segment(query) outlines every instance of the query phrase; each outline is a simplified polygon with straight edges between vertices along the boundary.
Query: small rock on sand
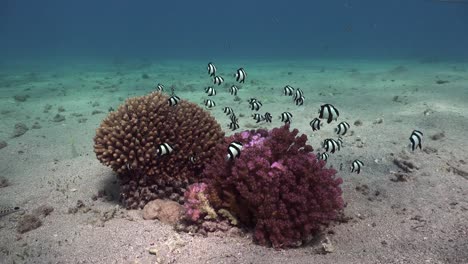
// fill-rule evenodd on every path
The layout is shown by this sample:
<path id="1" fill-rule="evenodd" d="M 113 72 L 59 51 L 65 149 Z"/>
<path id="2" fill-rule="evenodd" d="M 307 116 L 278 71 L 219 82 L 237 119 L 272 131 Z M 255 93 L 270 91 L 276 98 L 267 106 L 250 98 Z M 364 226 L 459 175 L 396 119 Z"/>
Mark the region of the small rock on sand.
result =
<path id="1" fill-rule="evenodd" d="M 17 123 L 16 125 L 15 123 L 15 129 L 13 135 L 13 137 L 17 137 L 21 136 L 26 133 L 29 129 L 25 124 L 21 123 Z"/>
<path id="2" fill-rule="evenodd" d="M 335 249 L 333 245 L 328 237 L 325 237 L 325 238 L 322 242 L 321 244 L 322 248 L 324 254 L 331 253 L 335 251 Z"/>
<path id="3" fill-rule="evenodd" d="M 0 188 L 1 188 L 9 186 L 9 184 L 8 179 L 2 176 L 0 176 Z"/>
<path id="4" fill-rule="evenodd" d="M 43 127 L 37 122 L 35 122 L 32 127 L 32 129 L 39 129 Z"/>
<path id="5" fill-rule="evenodd" d="M 44 106 L 44 110 L 43 111 L 44 113 L 48 113 L 49 111 L 52 107 L 52 105 L 48 104 Z"/>
<path id="6" fill-rule="evenodd" d="M 33 210 L 33 214 L 37 216 L 41 216 L 45 217 L 47 216 L 54 211 L 54 208 L 52 206 L 48 205 L 42 205 L 37 208 Z"/>
<path id="7" fill-rule="evenodd" d="M 157 219 L 163 222 L 168 224 L 175 225 L 181 218 L 183 214 L 184 210 L 183 206 L 176 202 L 167 200 L 156 199 L 148 203 L 143 209 L 143 219 L 148 220 L 152 220 Z"/>
<path id="8" fill-rule="evenodd" d="M 379 118 L 377 119 L 372 123 L 375 124 L 379 124 L 383 123 L 384 119 L 383 121 L 383 118 Z"/>
<path id="9" fill-rule="evenodd" d="M 93 112 L 92 110 L 92 115 L 101 114 L 105 112 L 98 110 L 94 110 Z"/>
<path id="10" fill-rule="evenodd" d="M 5 141 L 1 140 L 0 141 L 0 149 L 4 148 L 8 145 L 7 144 Z"/>
<path id="11" fill-rule="evenodd" d="M 153 247 L 149 248 L 149 253 L 153 255 L 158 255 L 159 252 L 157 248 L 156 247 Z"/>
<path id="12" fill-rule="evenodd" d="M 17 231 L 20 233 L 25 233 L 32 230 L 36 229 L 42 225 L 42 221 L 35 215 L 29 214 L 27 214 L 22 217 L 22 219 L 18 222 L 17 227 Z"/>
<path id="13" fill-rule="evenodd" d="M 430 138 L 433 140 L 437 140 L 441 139 L 445 137 L 445 133 L 444 132 L 441 132 L 437 133 L 431 136 Z"/>
<path id="14" fill-rule="evenodd" d="M 60 122 L 65 121 L 65 117 L 63 116 L 64 115 L 56 114 L 53 119 L 54 122 Z"/>
<path id="15" fill-rule="evenodd" d="M 436 80 L 436 83 L 439 84 L 445 84 L 450 82 L 447 80 Z"/>
<path id="16" fill-rule="evenodd" d="M 28 99 L 26 98 L 29 98 L 29 95 L 14 95 L 15 102 L 16 101 L 20 102 L 24 102 Z"/>

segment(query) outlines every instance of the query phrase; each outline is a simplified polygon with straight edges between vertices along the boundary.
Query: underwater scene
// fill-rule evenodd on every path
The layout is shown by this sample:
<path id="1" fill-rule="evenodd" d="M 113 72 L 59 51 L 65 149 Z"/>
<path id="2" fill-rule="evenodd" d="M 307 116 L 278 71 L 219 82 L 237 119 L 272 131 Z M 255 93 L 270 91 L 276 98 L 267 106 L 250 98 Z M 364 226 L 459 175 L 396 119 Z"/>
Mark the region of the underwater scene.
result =
<path id="1" fill-rule="evenodd" d="M 133 1 L 1 0 L 0 5 L 0 263 L 118 263 L 141 264 L 195 263 L 434 264 L 468 264 L 468 0 L 429 0 L 215 1 L 211 0 Z"/>

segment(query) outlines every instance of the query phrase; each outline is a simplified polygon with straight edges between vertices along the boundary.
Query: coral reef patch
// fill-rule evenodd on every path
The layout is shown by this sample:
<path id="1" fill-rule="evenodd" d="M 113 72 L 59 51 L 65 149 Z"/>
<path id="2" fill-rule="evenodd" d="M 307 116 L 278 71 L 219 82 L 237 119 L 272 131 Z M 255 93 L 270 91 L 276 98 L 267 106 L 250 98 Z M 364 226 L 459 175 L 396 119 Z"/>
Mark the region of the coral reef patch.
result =
<path id="1" fill-rule="evenodd" d="M 318 160 L 311 146 L 306 144 L 307 136 L 303 134 L 298 137 L 298 129 L 290 130 L 288 125 L 268 131 L 261 129 L 241 132 L 226 138 L 224 143 L 218 145 L 216 154 L 203 171 L 205 185 L 200 184 L 189 187 L 186 197 L 187 218 L 195 222 L 205 215 L 213 214 L 209 218 L 214 217 L 213 212 L 207 209 L 207 203 L 203 201 L 204 197 L 208 198 L 210 204 L 218 213 L 223 209 L 229 212 L 233 219 L 239 220 L 242 225 L 253 229 L 255 241 L 262 245 L 270 245 L 276 248 L 291 247 L 298 246 L 318 233 L 321 229 L 332 221 L 337 219 L 344 205 L 340 186 L 342 179 L 335 176 L 336 172 L 333 168 L 325 168 L 326 162 L 322 160 Z M 240 155 L 235 159 L 226 160 L 227 149 L 229 144 L 234 141 L 242 143 L 243 147 Z M 196 197 L 203 197 L 197 201 Z"/>
<path id="2" fill-rule="evenodd" d="M 186 186 L 197 181 L 204 166 L 212 157 L 215 153 L 215 147 L 223 141 L 224 133 L 220 126 L 209 112 L 193 103 L 183 100 L 173 107 L 168 104 L 169 96 L 160 92 L 154 92 L 145 96 L 130 98 L 115 111 L 109 113 L 97 130 L 94 140 L 94 150 L 99 161 L 113 169 L 118 175 L 121 185 L 121 199 L 127 208 L 143 208 L 145 204 L 152 200 L 164 198 L 168 198 L 175 201 L 182 202 Z M 162 145 L 169 151 L 163 155 L 157 155 Z"/>

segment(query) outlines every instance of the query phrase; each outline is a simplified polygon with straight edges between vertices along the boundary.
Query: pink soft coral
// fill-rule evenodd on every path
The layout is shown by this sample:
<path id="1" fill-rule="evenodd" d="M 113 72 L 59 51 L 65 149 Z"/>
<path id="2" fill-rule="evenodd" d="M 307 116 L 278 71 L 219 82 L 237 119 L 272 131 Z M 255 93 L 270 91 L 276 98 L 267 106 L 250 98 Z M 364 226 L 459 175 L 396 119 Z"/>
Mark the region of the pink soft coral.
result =
<path id="1" fill-rule="evenodd" d="M 191 185 L 190 185 L 184 194 L 184 204 L 186 217 L 190 220 L 194 222 L 198 221 L 201 216 L 203 212 L 202 208 L 203 206 L 203 201 L 201 200 L 199 195 L 204 193 L 206 191 L 207 185 L 204 183 L 196 183 Z"/>
<path id="2" fill-rule="evenodd" d="M 243 224 L 254 228 L 254 237 L 259 244 L 265 245 L 270 244 L 275 248 L 296 246 L 302 240 L 316 233 L 323 226 L 335 219 L 343 206 L 342 192 L 340 186 L 342 179 L 334 177 L 337 172 L 333 169 L 325 168 L 325 162 L 317 159 L 311 146 L 306 144 L 307 140 L 307 135 L 298 136 L 298 130 L 289 131 L 289 124 L 285 126 L 268 131 L 262 129 L 242 132 L 225 139 L 225 143 L 218 146 L 218 151 L 211 163 L 207 165 L 204 171 L 204 180 L 210 188 L 216 189 L 220 200 L 226 200 L 225 207 L 238 217 Z M 229 143 L 233 141 L 243 142 L 243 148 L 240 156 L 234 160 L 224 161 Z M 233 196 L 236 201 L 233 205 Z"/>

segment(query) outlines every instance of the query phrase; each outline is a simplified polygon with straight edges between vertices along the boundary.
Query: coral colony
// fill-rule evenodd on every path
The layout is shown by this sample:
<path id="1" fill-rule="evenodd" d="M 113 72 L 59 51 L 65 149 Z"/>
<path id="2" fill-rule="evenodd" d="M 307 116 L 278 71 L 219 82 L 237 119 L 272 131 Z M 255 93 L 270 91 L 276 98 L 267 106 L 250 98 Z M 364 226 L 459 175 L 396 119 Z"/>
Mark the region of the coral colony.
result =
<path id="1" fill-rule="evenodd" d="M 282 112 L 278 119 L 285 125 L 269 130 L 262 129 L 239 132 L 226 138 L 221 127 L 208 110 L 216 106 L 214 100 L 205 98 L 204 109 L 175 95 L 173 86 L 170 96 L 164 94 L 164 85 L 158 84 L 155 91 L 148 95 L 129 99 L 102 122 L 96 133 L 94 149 L 98 159 L 117 173 L 121 186 L 121 200 L 128 209 L 142 208 L 151 200 L 168 198 L 185 205 L 185 218 L 183 223 L 198 230 L 208 225 L 236 225 L 253 231 L 255 240 L 258 244 L 281 248 L 298 246 L 309 240 L 322 229 L 338 217 L 344 206 L 341 187 L 342 179 L 337 177 L 334 169 L 325 167 L 329 155 L 342 148 L 342 138 L 324 140 L 322 147 L 326 152 L 314 154 L 312 146 L 306 144 L 307 136 L 295 129 L 291 131 L 289 126 L 294 116 L 288 112 Z M 309 122 L 313 131 L 321 130 L 321 122 L 329 123 L 338 119 L 339 112 L 332 104 L 324 104 L 319 108 L 318 117 Z M 291 96 L 296 105 L 302 106 L 305 98 L 303 90 L 286 85 L 283 90 L 284 96 Z M 229 129 L 239 130 L 238 118 L 231 107 L 225 107 L 221 110 L 230 118 Z M 217 68 L 209 62 L 207 71 L 214 84 L 220 85 L 225 79 L 216 74 Z M 410 138 L 412 149 L 421 148 L 422 132 L 415 130 Z M 240 67 L 233 76 L 238 83 L 244 83 L 247 75 L 244 69 Z M 257 122 L 272 122 L 272 114 L 252 114 Z M 248 101 L 251 111 L 258 111 L 263 104 L 257 99 L 251 97 Z M 334 131 L 340 136 L 345 135 L 350 126 L 345 122 L 341 122 Z M 351 172 L 360 173 L 364 163 L 357 159 L 352 162 Z M 214 97 L 217 91 L 211 86 L 205 89 L 207 96 Z M 229 92 L 236 96 L 240 88 L 233 84 Z"/>
<path id="2" fill-rule="evenodd" d="M 336 170 L 325 168 L 325 161 L 317 159 L 311 146 L 306 144 L 307 139 L 305 135 L 298 136 L 298 130 L 289 131 L 289 124 L 272 130 L 244 131 L 222 140 L 222 134 L 211 116 L 200 111 L 197 106 L 182 100 L 178 105 L 180 114 L 185 116 L 189 113 L 197 118 L 178 119 L 164 108 L 167 98 L 158 92 L 144 97 L 130 99 L 115 112 L 110 114 L 98 130 L 95 149 L 99 159 L 104 163 L 109 165 L 118 173 L 122 186 L 122 199 L 129 208 L 141 207 L 152 199 L 172 197 L 176 194 L 179 202 L 185 202 L 187 220 L 195 224 L 204 221 L 228 219 L 232 223 L 238 223 L 248 228 L 253 228 L 256 241 L 262 245 L 271 245 L 275 247 L 292 247 L 319 231 L 321 226 L 327 224 L 337 217 L 338 213 L 343 207 L 340 185 L 343 180 L 334 177 Z M 227 150 L 234 141 L 243 145 L 228 158 Z M 196 152 L 199 165 L 204 164 L 203 174 L 199 167 L 194 164 L 190 158 Z M 203 177 L 200 182 L 190 185 L 181 199 L 181 190 L 197 180 L 197 173 Z M 193 144 L 180 142 L 184 136 L 192 139 Z M 187 128 L 199 128 L 207 131 L 196 131 Z M 177 154 L 172 148 L 186 151 Z M 164 142 L 171 142 L 173 147 L 167 147 Z M 169 124 L 180 124 L 170 126 L 166 120 L 174 120 Z M 149 113 L 159 113 L 152 118 Z M 183 130 L 178 133 L 174 133 L 175 129 Z M 182 105 L 186 105 L 186 110 L 182 111 Z M 151 145 L 150 138 L 156 142 Z M 207 124 L 199 127 L 200 123 Z M 146 139 L 141 132 L 145 132 Z"/>
<path id="3" fill-rule="evenodd" d="M 204 177 L 203 181 L 207 183 L 205 192 L 215 209 L 226 209 L 244 225 L 254 229 L 254 237 L 259 244 L 277 247 L 289 247 L 297 245 L 302 241 L 319 231 L 321 226 L 329 223 L 336 218 L 343 205 L 342 193 L 339 186 L 342 182 L 341 178 L 335 178 L 335 170 L 325 168 L 325 162 L 317 159 L 311 146 L 306 144 L 307 135 L 298 136 L 298 130 L 289 131 L 289 124 L 269 131 L 261 129 L 241 132 L 225 139 L 225 143 L 218 146 L 216 153 L 211 162 L 207 164 L 203 173 Z M 234 159 L 229 159 L 226 163 L 226 150 L 230 142 L 242 142 L 242 152 Z"/>
<path id="4" fill-rule="evenodd" d="M 127 208 L 132 209 L 141 208 L 149 201 L 160 198 L 168 198 L 182 203 L 186 185 L 196 182 L 204 166 L 214 154 L 215 146 L 223 140 L 224 134 L 219 125 L 210 113 L 193 103 L 183 100 L 179 101 L 176 106 L 170 105 L 172 98 L 160 92 L 154 92 L 148 95 L 129 99 L 114 112 L 111 112 L 98 129 L 96 133 L 94 149 L 98 159 L 104 164 L 110 166 L 118 175 L 121 185 L 121 199 Z"/>

